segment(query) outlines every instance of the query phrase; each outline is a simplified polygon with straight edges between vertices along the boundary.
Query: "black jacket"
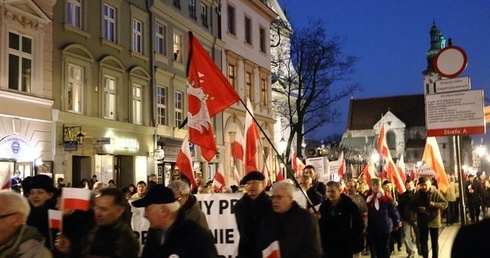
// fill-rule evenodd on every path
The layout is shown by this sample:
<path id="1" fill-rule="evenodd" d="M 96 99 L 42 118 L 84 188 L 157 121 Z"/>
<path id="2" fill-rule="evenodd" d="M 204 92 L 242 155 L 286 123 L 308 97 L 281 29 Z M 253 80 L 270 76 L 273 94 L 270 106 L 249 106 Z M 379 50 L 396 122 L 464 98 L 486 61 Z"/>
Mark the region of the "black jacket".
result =
<path id="1" fill-rule="evenodd" d="M 408 191 L 408 190 L 399 196 L 399 200 L 397 208 L 398 208 L 400 214 L 400 218 L 404 221 L 415 222 L 417 221 L 417 216 L 416 212 L 412 209 L 411 202 L 411 200 L 414 194 L 414 191 Z"/>
<path id="2" fill-rule="evenodd" d="M 340 199 L 336 206 L 327 198 L 321 205 L 319 211 L 321 216 L 319 223 L 323 250 L 327 257 L 343 257 L 352 256 L 354 253 L 356 248 L 354 248 L 362 237 L 363 233 L 364 225 L 363 219 L 358 207 L 348 196 L 341 194 Z"/>
<path id="3" fill-rule="evenodd" d="M 237 228 L 240 234 L 240 239 L 238 249 L 238 257 L 242 258 L 249 257 L 257 257 L 254 252 L 256 240 L 256 235 L 261 221 L 266 214 L 272 213 L 272 203 L 268 195 L 264 192 L 263 192 L 254 200 L 246 194 L 235 204 L 234 209 L 235 217 L 237 225 Z"/>
<path id="4" fill-rule="evenodd" d="M 213 238 L 209 230 L 205 229 L 195 222 L 185 218 L 183 211 L 180 211 L 176 220 L 169 229 L 165 230 L 164 244 L 160 246 L 161 236 L 164 230 L 150 229 L 148 233 L 148 237 L 144 247 L 142 257 L 145 258 L 151 258 L 174 257 L 170 255 L 178 255 L 175 257 L 184 258 L 216 258 L 218 257 Z"/>
<path id="5" fill-rule="evenodd" d="M 322 251 L 318 224 L 318 220 L 314 217 L 306 210 L 302 208 L 294 201 L 292 206 L 286 213 L 271 213 L 262 220 L 257 235 L 257 243 L 255 251 L 258 257 L 262 257 L 261 252 L 273 242 L 278 241 L 279 243 L 281 258 L 317 258 L 321 257 Z"/>

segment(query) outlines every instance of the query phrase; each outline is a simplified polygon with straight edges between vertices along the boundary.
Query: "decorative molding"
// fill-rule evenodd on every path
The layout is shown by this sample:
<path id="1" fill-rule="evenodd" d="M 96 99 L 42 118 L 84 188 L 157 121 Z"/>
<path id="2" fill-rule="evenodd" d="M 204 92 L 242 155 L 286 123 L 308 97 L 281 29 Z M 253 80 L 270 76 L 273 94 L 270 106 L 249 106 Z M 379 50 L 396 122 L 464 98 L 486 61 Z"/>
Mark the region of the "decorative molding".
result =
<path id="1" fill-rule="evenodd" d="M 26 17 L 26 16 L 15 13 L 8 10 L 5 11 L 5 16 L 9 18 L 13 21 L 16 21 L 20 23 L 24 28 L 27 26 L 28 26 L 37 30 L 39 26 L 39 22 L 33 19 Z"/>

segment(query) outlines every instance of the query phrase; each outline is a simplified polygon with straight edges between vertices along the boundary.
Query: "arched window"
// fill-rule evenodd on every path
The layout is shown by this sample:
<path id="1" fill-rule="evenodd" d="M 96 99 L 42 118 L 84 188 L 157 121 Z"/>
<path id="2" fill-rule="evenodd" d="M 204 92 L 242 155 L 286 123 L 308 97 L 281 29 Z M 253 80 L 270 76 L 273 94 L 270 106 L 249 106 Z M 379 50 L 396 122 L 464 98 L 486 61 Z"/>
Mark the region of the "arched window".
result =
<path id="1" fill-rule="evenodd" d="M 386 134 L 387 140 L 387 144 L 389 149 L 391 150 L 395 150 L 396 148 L 396 136 L 394 132 L 390 131 L 389 130 Z"/>

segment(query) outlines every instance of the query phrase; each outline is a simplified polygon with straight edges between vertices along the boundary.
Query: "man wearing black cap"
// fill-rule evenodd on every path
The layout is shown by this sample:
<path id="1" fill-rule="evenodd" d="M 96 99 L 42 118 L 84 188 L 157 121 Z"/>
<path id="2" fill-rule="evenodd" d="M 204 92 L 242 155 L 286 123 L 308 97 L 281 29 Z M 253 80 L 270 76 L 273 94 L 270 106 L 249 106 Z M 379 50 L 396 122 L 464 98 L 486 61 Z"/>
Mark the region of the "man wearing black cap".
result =
<path id="1" fill-rule="evenodd" d="M 142 198 L 132 202 L 131 204 L 136 207 L 145 207 L 145 217 L 150 221 L 150 228 L 146 242 L 144 247 L 142 256 L 143 258 L 154 257 L 179 257 L 183 258 L 188 257 L 213 258 L 217 257 L 217 253 L 211 233 L 192 220 L 185 219 L 185 215 L 180 209 L 180 204 L 174 197 L 174 192 L 170 189 L 158 183 L 148 191 L 146 195 Z"/>
<path id="2" fill-rule="evenodd" d="M 259 223 L 267 214 L 272 213 L 272 202 L 264 190 L 264 180 L 265 178 L 263 174 L 257 171 L 251 171 L 245 175 L 245 177 L 241 180 L 240 184 L 246 186 L 246 194 L 235 204 L 234 209 L 235 216 L 238 230 L 240 234 L 240 239 L 238 249 L 238 257 L 242 258 L 249 257 L 257 257 L 256 250 L 256 239 Z"/>
<path id="3" fill-rule="evenodd" d="M 429 232 L 431 239 L 432 257 L 437 258 L 439 250 L 438 245 L 439 228 L 441 227 L 441 211 L 447 208 L 448 203 L 437 189 L 431 186 L 431 181 L 426 177 L 421 177 L 418 182 L 419 190 L 413 196 L 411 202 L 412 209 L 417 212 L 417 226 L 419 229 L 421 249 L 422 249 L 422 256 L 425 258 L 429 257 L 428 250 L 428 244 Z"/>

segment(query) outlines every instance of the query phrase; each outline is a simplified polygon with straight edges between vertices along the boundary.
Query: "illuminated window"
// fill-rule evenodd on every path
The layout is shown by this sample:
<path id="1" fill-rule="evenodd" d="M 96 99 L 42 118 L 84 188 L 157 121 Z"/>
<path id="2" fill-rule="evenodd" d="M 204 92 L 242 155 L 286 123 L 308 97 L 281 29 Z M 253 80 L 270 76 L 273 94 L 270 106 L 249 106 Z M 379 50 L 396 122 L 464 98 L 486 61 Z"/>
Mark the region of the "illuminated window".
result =
<path id="1" fill-rule="evenodd" d="M 115 120 L 116 116 L 116 78 L 105 74 L 104 79 L 104 104 L 103 102 L 104 108 L 104 118 L 109 119 Z"/>
<path id="2" fill-rule="evenodd" d="M 183 93 L 179 91 L 176 91 L 175 93 L 174 108 L 174 126 L 177 127 L 181 125 L 183 120 Z"/>
<path id="3" fill-rule="evenodd" d="M 142 86 L 138 84 L 133 84 L 132 91 L 132 107 L 133 123 L 136 124 L 142 124 L 142 103 L 143 99 L 142 94 Z"/>
<path id="4" fill-rule="evenodd" d="M 236 66 L 229 64 L 228 67 L 228 80 L 231 85 L 236 89 Z"/>
<path id="5" fill-rule="evenodd" d="M 68 74 L 67 97 L 68 111 L 78 113 L 82 113 L 83 94 L 84 82 L 84 68 L 80 66 L 72 64 L 68 64 Z"/>
<path id="6" fill-rule="evenodd" d="M 182 35 L 177 33 L 174 33 L 173 36 L 173 60 L 177 62 L 182 62 Z"/>
<path id="7" fill-rule="evenodd" d="M 261 104 L 263 107 L 267 107 L 268 105 L 268 90 L 267 81 L 265 79 L 261 79 Z"/>
<path id="8" fill-rule="evenodd" d="M 162 125 L 167 125 L 167 88 L 162 86 L 157 86 L 157 109 L 158 123 Z"/>

